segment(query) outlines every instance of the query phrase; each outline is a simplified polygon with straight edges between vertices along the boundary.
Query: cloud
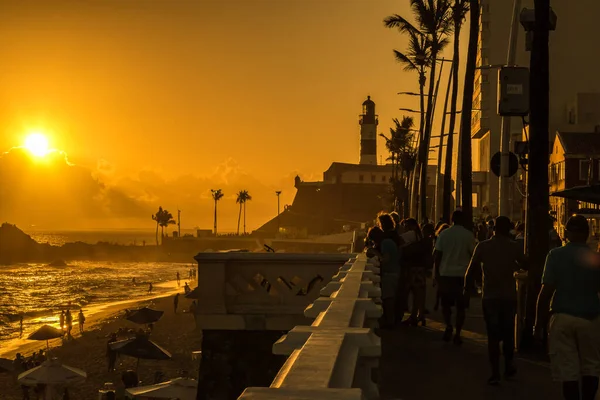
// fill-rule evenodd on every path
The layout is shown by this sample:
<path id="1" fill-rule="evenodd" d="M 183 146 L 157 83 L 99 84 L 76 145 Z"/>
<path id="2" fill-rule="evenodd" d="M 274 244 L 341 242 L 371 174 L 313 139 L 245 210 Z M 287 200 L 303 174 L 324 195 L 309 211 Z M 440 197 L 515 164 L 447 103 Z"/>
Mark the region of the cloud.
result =
<path id="1" fill-rule="evenodd" d="M 246 206 L 247 232 L 257 228 L 277 214 L 277 198 L 274 191 L 282 190 L 280 207 L 291 204 L 295 195 L 294 178 L 299 174 L 304 181 L 319 180 L 322 174 L 301 174 L 297 171 L 283 172 L 280 180 L 267 184 L 252 176 L 235 160 L 230 158 L 215 166 L 213 170 L 167 178 L 157 171 L 143 170 L 131 176 L 119 176 L 116 168 L 106 160 L 98 160 L 93 169 L 70 163 L 64 153 L 56 152 L 42 159 L 32 158 L 24 149 L 14 149 L 0 156 L 0 220 L 15 223 L 26 228 L 32 225 L 45 229 L 136 228 L 153 228 L 153 223 L 150 217 L 161 205 L 176 215 L 177 208 L 182 210 L 182 227 L 211 229 L 213 225 L 214 205 L 210 189 L 222 189 L 226 196 L 218 204 L 219 231 L 236 232 L 240 206 L 235 202 L 237 191 L 248 190 L 253 198 Z M 239 230 L 243 230 L 243 219 Z"/>

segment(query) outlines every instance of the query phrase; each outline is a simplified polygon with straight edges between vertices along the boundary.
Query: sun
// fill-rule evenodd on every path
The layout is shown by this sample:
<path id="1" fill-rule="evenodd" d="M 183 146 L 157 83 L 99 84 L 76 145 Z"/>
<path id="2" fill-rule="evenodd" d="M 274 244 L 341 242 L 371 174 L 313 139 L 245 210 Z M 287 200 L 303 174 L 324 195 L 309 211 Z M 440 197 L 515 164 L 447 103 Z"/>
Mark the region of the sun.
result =
<path id="1" fill-rule="evenodd" d="M 26 137 L 25 141 L 24 146 L 31 154 L 37 157 L 43 157 L 47 155 L 50 151 L 48 142 L 47 137 L 40 133 L 32 133 Z"/>

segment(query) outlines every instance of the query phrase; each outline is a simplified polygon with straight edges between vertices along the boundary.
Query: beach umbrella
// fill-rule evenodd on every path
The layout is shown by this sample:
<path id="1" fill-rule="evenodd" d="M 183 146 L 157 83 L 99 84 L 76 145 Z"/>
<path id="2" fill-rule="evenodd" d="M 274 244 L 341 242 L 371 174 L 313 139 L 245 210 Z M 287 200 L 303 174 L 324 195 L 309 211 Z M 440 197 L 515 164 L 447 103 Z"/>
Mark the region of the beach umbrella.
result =
<path id="1" fill-rule="evenodd" d="M 13 372 L 15 369 L 14 362 L 15 361 L 4 358 L 0 358 L 0 372 Z"/>
<path id="2" fill-rule="evenodd" d="M 38 384 L 51 385 L 60 385 L 65 386 L 82 382 L 86 379 L 87 375 L 83 370 L 65 365 L 61 364 L 56 358 L 45 361 L 40 365 L 24 372 L 18 376 L 18 382 L 23 385 L 30 386 L 34 386 Z"/>
<path id="3" fill-rule="evenodd" d="M 139 335 L 134 338 L 114 342 L 109 345 L 111 349 L 117 353 L 137 358 L 137 366 L 139 366 L 139 359 L 164 360 L 171 359 L 171 355 L 168 351 L 164 349 L 144 335 Z"/>
<path id="4" fill-rule="evenodd" d="M 127 313 L 126 319 L 135 323 L 140 324 L 148 324 L 153 323 L 159 320 L 162 316 L 164 312 L 162 311 L 154 310 L 147 307 L 144 307 L 136 310 L 132 310 Z"/>
<path id="5" fill-rule="evenodd" d="M 44 341 L 44 339 L 47 343 L 47 350 L 49 350 L 49 345 L 48 341 L 52 339 L 63 337 L 64 335 L 63 331 L 48 325 L 45 325 L 40 328 L 28 336 L 28 340 Z"/>
<path id="6" fill-rule="evenodd" d="M 177 378 L 172 380 L 158 384 L 138 387 L 134 388 L 130 388 L 126 390 L 130 395 L 150 398 L 155 399 L 167 399 L 190 400 L 195 400 L 197 395 L 197 388 L 198 384 L 196 380 L 188 378 Z"/>

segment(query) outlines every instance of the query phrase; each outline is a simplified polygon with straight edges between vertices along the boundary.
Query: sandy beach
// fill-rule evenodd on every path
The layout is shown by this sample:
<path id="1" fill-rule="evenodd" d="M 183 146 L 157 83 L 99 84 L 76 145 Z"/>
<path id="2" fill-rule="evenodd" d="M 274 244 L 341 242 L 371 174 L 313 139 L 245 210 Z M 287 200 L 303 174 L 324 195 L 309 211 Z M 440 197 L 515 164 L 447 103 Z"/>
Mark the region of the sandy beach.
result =
<path id="1" fill-rule="evenodd" d="M 106 345 L 110 334 L 121 328 L 137 330 L 140 326 L 124 319 L 124 310 L 145 306 L 165 312 L 162 317 L 154 326 L 151 339 L 172 354 L 172 359 L 167 361 L 140 360 L 138 375 L 143 384 L 153 384 L 155 371 L 161 371 L 167 379 L 181 376 L 181 371 L 189 371 L 190 375 L 196 377 L 198 363 L 192 360 L 191 351 L 200 350 L 201 336 L 195 329 L 193 316 L 186 311 L 191 303 L 180 294 L 178 313 L 173 311 L 173 294 L 177 291 L 183 293 L 183 289 L 174 288 L 171 292 L 162 294 L 164 297 L 116 303 L 96 309 L 86 319 L 86 325 L 83 335 L 79 335 L 79 328 L 76 324 L 73 329 L 74 339 L 63 342 L 60 338 L 50 342 L 51 356 L 56 357 L 64 364 L 85 370 L 88 376 L 85 382 L 70 389 L 71 399 L 96 399 L 99 391 L 105 382 L 112 382 L 119 388 L 123 387 L 121 380 L 121 373 L 129 369 L 135 370 L 136 359 L 125 356 L 119 356 L 116 367 L 117 372 L 107 373 Z M 2 373 L 0 377 L 0 399 L 5 400 L 22 400 L 22 391 L 16 380 L 16 374 Z M 32 352 L 45 347 L 45 342 L 28 342 L 1 355 L 12 359 L 17 351 L 28 357 Z"/>

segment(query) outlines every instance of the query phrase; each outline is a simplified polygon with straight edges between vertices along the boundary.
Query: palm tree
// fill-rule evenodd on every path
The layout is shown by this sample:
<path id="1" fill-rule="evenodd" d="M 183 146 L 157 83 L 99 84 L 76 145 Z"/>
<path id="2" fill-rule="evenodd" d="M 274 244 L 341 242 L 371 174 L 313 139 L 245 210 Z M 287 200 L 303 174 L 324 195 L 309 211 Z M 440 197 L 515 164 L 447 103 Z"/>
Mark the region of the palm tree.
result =
<path id="1" fill-rule="evenodd" d="M 243 212 L 244 216 L 243 220 L 243 231 L 245 235 L 246 233 L 246 203 L 251 200 L 252 200 L 252 197 L 247 190 L 243 190 L 242 192 L 244 201 L 243 202 Z"/>
<path id="2" fill-rule="evenodd" d="M 246 211 L 246 202 L 252 199 L 252 198 L 247 190 L 240 190 L 237 194 L 236 202 L 240 205 L 238 217 L 238 221 L 237 234 L 239 235 L 241 215 L 242 215 L 242 209 L 243 207 L 244 215 L 244 235 L 246 232 L 246 225 L 245 221 Z"/>
<path id="3" fill-rule="evenodd" d="M 158 232 L 160 221 L 162 218 L 163 210 L 161 206 L 159 206 L 159 208 L 156 214 L 152 215 L 152 220 L 155 221 L 156 221 L 156 235 L 155 233 L 156 240 L 156 244 L 158 247 L 159 243 L 158 236 Z"/>
<path id="4" fill-rule="evenodd" d="M 459 77 L 460 53 L 460 34 L 462 26 L 469 8 L 468 0 L 455 0 L 452 10 L 452 18 L 454 31 L 453 46 L 453 63 L 452 68 L 453 72 L 452 79 L 452 92 L 448 142 L 446 148 L 443 193 L 443 217 L 445 221 L 450 221 L 452 190 L 452 182 L 453 138 L 455 126 L 457 110 Z"/>
<path id="5" fill-rule="evenodd" d="M 424 87 L 426 83 L 426 70 L 431 64 L 431 46 L 426 37 L 415 29 L 404 30 L 406 20 L 399 15 L 395 14 L 384 19 L 384 26 L 388 28 L 397 28 L 402 33 L 409 35 L 409 43 L 407 51 L 403 53 L 397 50 L 393 50 L 395 59 L 403 65 L 405 71 L 417 71 L 419 79 L 420 109 L 421 114 L 420 119 L 419 135 L 416 139 L 419 147 L 423 140 L 425 123 L 425 100 Z M 413 178 L 410 196 L 410 212 L 415 214 L 418 206 L 416 182 Z M 415 164 L 415 171 L 421 170 L 419 164 Z"/>
<path id="6" fill-rule="evenodd" d="M 222 189 L 211 189 L 211 194 L 214 201 L 214 234 L 216 237 L 217 233 L 217 204 L 224 196 Z"/>
<path id="7" fill-rule="evenodd" d="M 386 19 L 386 27 L 390 18 L 390 27 L 397 27 L 403 32 L 412 32 L 417 35 L 423 35 L 430 47 L 429 85 L 424 129 L 419 147 L 418 160 L 420 171 L 420 217 L 424 217 L 427 213 L 426 195 L 427 191 L 427 171 L 429 152 L 429 146 L 433 121 L 433 112 L 436 70 L 436 62 L 438 55 L 449 42 L 447 37 L 452 28 L 450 20 L 450 5 L 449 0 L 410 0 L 412 10 L 418 25 L 418 29 L 400 15 L 395 15 Z"/>
<path id="8" fill-rule="evenodd" d="M 473 212 L 472 207 L 472 160 L 471 137 L 470 133 L 473 101 L 474 81 L 476 69 L 480 22 L 480 11 L 479 0 L 469 0 L 470 8 L 470 30 L 464 86 L 461 118 L 460 141 L 461 163 L 462 199 L 462 206 L 469 229 L 473 223 L 472 216 Z"/>
<path id="9" fill-rule="evenodd" d="M 164 227 L 165 229 L 168 225 L 172 225 L 177 223 L 174 219 L 173 215 L 165 209 L 164 209 L 162 213 L 159 218 L 158 224 L 160 225 L 161 229 L 161 237 L 164 242 Z"/>
<path id="10" fill-rule="evenodd" d="M 401 197 L 405 205 L 407 198 L 406 194 L 408 191 L 406 187 L 407 180 L 404 175 L 409 176 L 411 171 L 405 167 L 413 167 L 405 154 L 414 152 L 413 147 L 414 136 L 413 132 L 414 122 L 412 117 L 403 116 L 402 122 L 395 118 L 393 120 L 395 127 L 390 129 L 390 136 L 388 137 L 383 134 L 379 134 L 386 140 L 386 147 L 390 153 L 389 159 L 392 163 L 392 174 L 391 183 L 395 206 Z"/>

